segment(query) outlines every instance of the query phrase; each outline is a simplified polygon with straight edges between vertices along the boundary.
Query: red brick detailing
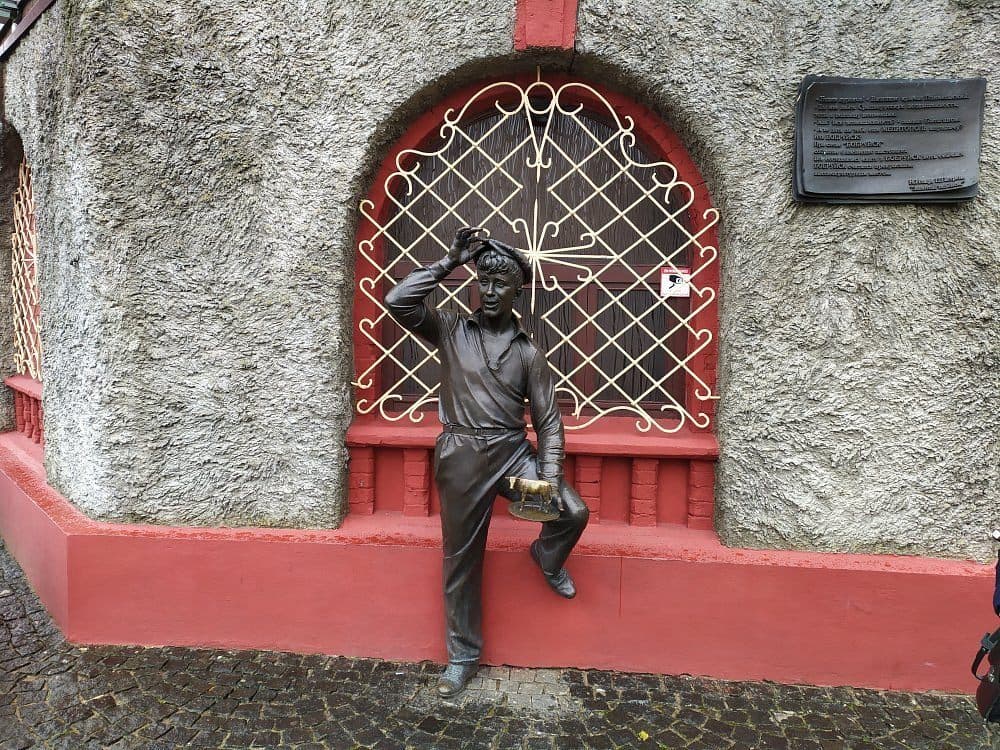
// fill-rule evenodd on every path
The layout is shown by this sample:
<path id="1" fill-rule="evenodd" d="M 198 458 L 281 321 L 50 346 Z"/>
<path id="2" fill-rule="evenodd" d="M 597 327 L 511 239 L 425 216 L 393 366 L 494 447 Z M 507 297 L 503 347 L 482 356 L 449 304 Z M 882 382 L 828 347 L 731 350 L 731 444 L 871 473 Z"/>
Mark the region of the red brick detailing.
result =
<path id="1" fill-rule="evenodd" d="M 598 523 L 600 519 L 601 493 L 601 488 L 600 484 L 602 467 L 602 460 L 601 456 L 579 455 L 576 459 L 575 476 L 574 480 L 576 490 L 584 501 L 591 513 L 590 523 Z"/>
<path id="2" fill-rule="evenodd" d="M 25 419 L 24 410 L 26 398 L 24 395 L 19 392 L 15 391 L 13 392 L 15 411 L 15 427 L 18 432 L 22 432 L 25 424 Z"/>
<path id="3" fill-rule="evenodd" d="M 659 468 L 657 478 L 657 523 L 686 526 L 688 517 L 688 461 L 669 458 L 659 460 Z"/>
<path id="4" fill-rule="evenodd" d="M 708 502 L 693 502 L 689 504 L 689 516 L 696 518 L 700 518 L 711 519 L 714 509 L 714 503 Z"/>
<path id="5" fill-rule="evenodd" d="M 17 426 L 19 432 L 31 438 L 32 436 L 32 399 L 24 394 L 18 394 L 23 402 L 21 411 L 22 415 L 22 420 Z"/>
<path id="6" fill-rule="evenodd" d="M 403 451 L 404 475 L 403 514 L 413 516 L 429 516 L 430 501 L 429 490 L 430 460 L 430 451 L 423 449 L 407 449 Z"/>
<path id="7" fill-rule="evenodd" d="M 5 383 L 13 392 L 14 399 L 15 427 L 17 431 L 23 434 L 36 443 L 42 444 L 44 440 L 43 411 L 41 403 L 41 383 L 26 375 L 17 375 L 5 379 Z"/>
<path id="8" fill-rule="evenodd" d="M 658 459 L 635 459 L 632 463 L 632 477 L 630 499 L 629 524 L 639 526 L 655 526 L 657 518 L 657 489 L 656 485 L 658 468 Z"/>
<path id="9" fill-rule="evenodd" d="M 31 431 L 29 435 L 34 442 L 38 443 L 41 439 L 42 430 L 41 415 L 41 405 L 39 401 L 32 399 L 30 400 L 31 420 Z"/>
<path id="10" fill-rule="evenodd" d="M 368 447 L 351 447 L 350 451 L 349 468 L 349 512 L 364 515 L 374 514 L 375 484 L 374 479 L 375 471 L 374 448 Z"/>
<path id="11" fill-rule="evenodd" d="M 714 463 L 709 461 L 691 460 L 689 470 L 689 483 L 688 526 L 692 528 L 714 530 Z"/>
<path id="12" fill-rule="evenodd" d="M 693 523 L 688 502 L 691 487 L 689 467 L 693 462 L 709 468 L 708 480 L 719 449 L 714 435 L 703 431 L 663 437 L 648 436 L 636 444 L 613 431 L 606 433 L 567 433 L 567 459 L 564 466 L 566 479 L 572 482 L 591 511 L 591 523 L 677 524 L 710 529 L 712 514 L 707 506 L 698 506 Z M 409 426 L 403 431 L 395 424 L 356 420 L 349 430 L 347 440 L 351 455 L 350 511 L 367 515 L 388 512 L 417 516 L 436 515 L 441 510 L 432 475 L 433 444 L 441 429 L 439 424 Z M 712 488 L 704 486 L 694 502 L 711 502 Z"/>
<path id="13" fill-rule="evenodd" d="M 577 0 L 517 0 L 514 38 L 515 50 L 520 51 L 531 49 L 553 49 L 570 50 L 574 48 L 578 5 Z"/>

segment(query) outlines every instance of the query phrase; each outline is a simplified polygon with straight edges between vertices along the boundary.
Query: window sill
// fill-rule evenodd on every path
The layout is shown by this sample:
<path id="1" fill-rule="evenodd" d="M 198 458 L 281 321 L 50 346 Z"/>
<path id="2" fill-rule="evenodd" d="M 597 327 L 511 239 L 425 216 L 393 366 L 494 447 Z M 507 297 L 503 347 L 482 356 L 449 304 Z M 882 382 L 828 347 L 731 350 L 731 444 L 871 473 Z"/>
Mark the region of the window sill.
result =
<path id="1" fill-rule="evenodd" d="M 602 424 L 579 430 L 567 430 L 566 435 L 566 452 L 572 454 L 588 454 L 614 456 L 714 459 L 719 455 L 718 439 L 713 433 L 683 429 L 671 434 L 637 432 L 634 419 L 627 418 L 605 419 Z M 346 443 L 351 447 L 432 447 L 442 428 L 436 416 L 428 413 L 420 423 L 356 418 L 348 430 Z"/>
<path id="2" fill-rule="evenodd" d="M 13 390 L 40 401 L 42 397 L 42 383 L 29 376 L 23 375 L 15 375 L 6 378 L 3 383 Z"/>

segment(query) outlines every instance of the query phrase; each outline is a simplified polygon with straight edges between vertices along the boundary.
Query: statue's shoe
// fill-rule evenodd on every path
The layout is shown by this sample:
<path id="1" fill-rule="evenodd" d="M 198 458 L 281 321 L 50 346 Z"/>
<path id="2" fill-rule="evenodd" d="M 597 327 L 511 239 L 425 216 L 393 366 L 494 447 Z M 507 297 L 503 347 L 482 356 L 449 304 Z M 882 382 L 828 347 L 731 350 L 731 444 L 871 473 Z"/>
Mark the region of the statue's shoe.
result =
<path id="1" fill-rule="evenodd" d="M 531 556 L 542 572 L 547 582 L 554 592 L 563 597 L 571 600 L 576 595 L 576 591 L 574 583 L 570 575 L 566 569 L 562 568 L 556 573 L 548 573 L 541 566 L 539 555 L 537 549 L 538 540 L 531 544 L 530 549 Z"/>
<path id="2" fill-rule="evenodd" d="M 463 690 L 471 679 L 475 676 L 478 670 L 478 663 L 450 663 L 440 676 L 437 687 L 438 694 L 445 698 L 454 696 Z"/>

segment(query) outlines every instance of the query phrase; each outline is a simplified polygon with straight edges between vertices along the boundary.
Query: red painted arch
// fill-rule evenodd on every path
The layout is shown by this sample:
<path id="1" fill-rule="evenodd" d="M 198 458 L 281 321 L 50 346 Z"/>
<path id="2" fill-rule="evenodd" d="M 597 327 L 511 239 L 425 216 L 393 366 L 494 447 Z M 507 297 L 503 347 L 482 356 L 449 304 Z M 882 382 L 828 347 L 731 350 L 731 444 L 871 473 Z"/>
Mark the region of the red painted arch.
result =
<path id="1" fill-rule="evenodd" d="M 573 476 L 591 511 L 591 523 L 620 521 L 637 526 L 680 524 L 707 531 L 714 528 L 714 463 L 719 447 L 712 428 L 715 401 L 700 401 L 695 394 L 699 379 L 716 391 L 718 352 L 717 299 L 692 317 L 694 330 L 709 330 L 712 338 L 687 365 L 697 377 L 687 376 L 685 402 L 688 413 L 704 412 L 710 419 L 706 429 L 689 424 L 670 434 L 639 433 L 633 416 L 607 416 L 583 429 L 566 431 L 567 476 Z M 351 452 L 349 500 L 352 514 L 402 510 L 405 514 L 426 515 L 436 511 L 436 493 L 430 478 L 430 457 L 426 440 L 437 424 L 433 417 L 418 425 L 389 421 L 375 414 L 355 416 L 347 437 Z M 719 284 L 718 235 L 712 202 L 704 179 L 678 136 L 654 111 L 619 92 L 567 74 L 546 74 L 541 79 L 556 88 L 575 82 L 594 88 L 626 125 L 630 120 L 637 139 L 651 158 L 669 162 L 693 192 L 687 216 L 690 230 L 704 246 L 714 248 L 715 258 L 700 258 L 695 251 L 692 261 L 702 287 L 709 287 L 717 297 Z M 446 115 L 466 108 L 465 119 L 471 119 L 493 108 L 496 96 L 471 98 L 485 87 L 507 81 L 525 88 L 539 79 L 536 75 L 522 75 L 480 81 L 452 92 L 417 118 L 388 151 L 374 177 L 366 201 L 368 213 L 382 226 L 388 219 L 392 205 L 384 185 L 407 150 L 428 150 L 437 138 Z M 359 332 L 362 318 L 376 319 L 380 308 L 361 291 L 360 280 L 377 277 L 375 266 L 358 249 L 354 301 L 354 339 L 355 373 L 362 373 L 376 361 L 379 350 Z M 364 218 L 358 225 L 355 248 L 363 247 L 377 263 L 384 258 L 384 241 L 373 223 Z M 568 92 L 570 98 L 604 120 L 607 116 L 606 104 L 583 86 Z M 688 352 L 694 351 L 702 342 L 689 333 Z M 372 373 L 373 392 L 380 392 L 379 372 Z M 501 91 L 500 100 L 517 93 Z M 372 296 L 379 297 L 382 289 L 376 285 Z M 568 425 L 573 417 L 563 416 Z"/>
<path id="2" fill-rule="evenodd" d="M 709 215 L 714 208 L 704 179 L 679 138 L 655 112 L 618 91 L 560 73 L 544 74 L 544 80 L 557 88 L 566 83 L 579 82 L 595 88 L 611 105 L 622 120 L 631 119 L 637 137 L 653 157 L 669 162 L 677 169 L 678 178 L 689 184 L 694 191 L 693 200 L 688 212 L 692 233 L 704 237 L 704 244 L 718 249 L 718 224 L 710 225 Z M 371 212 L 381 224 L 387 217 L 390 205 L 383 185 L 397 167 L 397 161 L 406 150 L 425 148 L 437 135 L 447 113 L 463 108 L 472 96 L 490 84 L 508 80 L 524 88 L 537 79 L 532 74 L 484 80 L 454 91 L 418 117 L 388 151 L 374 177 L 366 199 L 371 205 Z M 377 356 L 375 347 L 358 336 L 360 320 L 377 316 L 377 308 L 360 292 L 360 278 L 373 275 L 374 267 L 357 252 L 356 261 L 353 332 L 354 336 L 355 372 L 363 372 Z M 690 368 L 716 392 L 718 350 L 717 300 L 694 318 L 695 327 L 710 330 L 713 340 L 691 364 Z M 599 435 L 612 435 L 635 443 L 644 437 L 631 430 L 632 419 L 611 417 L 583 431 Z M 377 258 L 384 257 L 383 243 L 369 221 L 363 219 L 359 224 L 355 239 L 355 248 L 365 241 L 372 241 L 371 253 Z M 718 295 L 719 281 L 719 262 L 717 258 L 701 269 L 698 277 Z M 710 418 L 714 417 L 714 401 L 699 402 L 694 395 L 694 379 L 688 376 L 687 407 L 691 412 L 696 403 Z M 581 89 L 573 92 L 574 98 L 588 108 L 600 112 L 604 105 Z M 467 114 L 471 118 L 488 110 L 496 99 L 484 97 L 476 101 Z M 689 352 L 695 347 L 693 335 L 689 341 Z M 367 422 L 370 418 L 356 416 L 356 421 Z M 684 440 L 688 431 L 682 430 L 679 439 Z M 695 270 L 700 269 L 695 258 Z"/>

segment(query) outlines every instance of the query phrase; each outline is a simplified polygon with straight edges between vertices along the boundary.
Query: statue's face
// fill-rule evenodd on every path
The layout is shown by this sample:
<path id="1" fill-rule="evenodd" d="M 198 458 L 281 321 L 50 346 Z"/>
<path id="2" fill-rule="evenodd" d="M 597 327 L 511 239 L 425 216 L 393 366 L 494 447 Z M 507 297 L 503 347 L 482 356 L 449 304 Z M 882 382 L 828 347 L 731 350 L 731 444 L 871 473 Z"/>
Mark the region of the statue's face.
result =
<path id="1" fill-rule="evenodd" d="M 517 277 L 515 273 L 509 272 L 496 273 L 480 272 L 477 275 L 478 279 L 481 307 L 484 316 L 490 319 L 501 321 L 511 316 L 514 302 L 520 292 L 520 287 L 517 283 Z"/>

